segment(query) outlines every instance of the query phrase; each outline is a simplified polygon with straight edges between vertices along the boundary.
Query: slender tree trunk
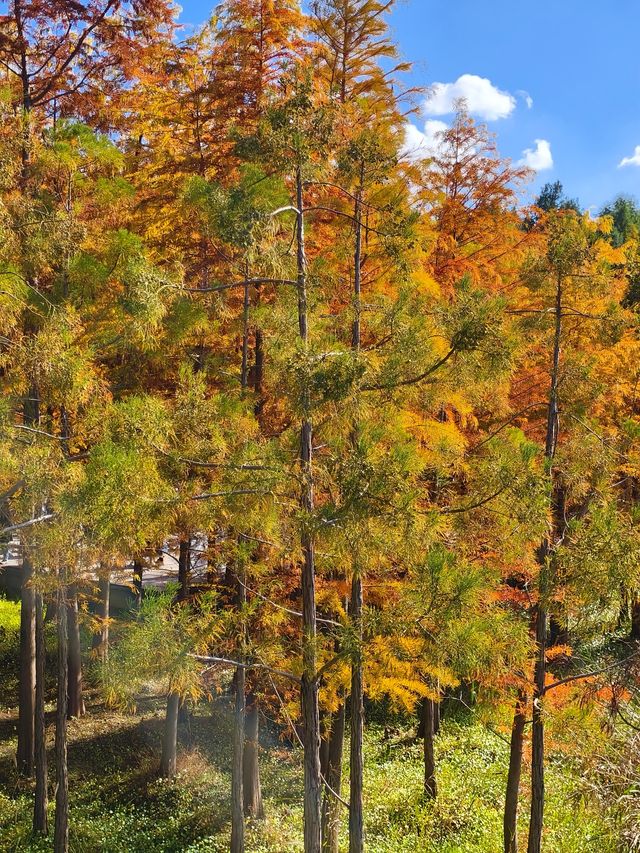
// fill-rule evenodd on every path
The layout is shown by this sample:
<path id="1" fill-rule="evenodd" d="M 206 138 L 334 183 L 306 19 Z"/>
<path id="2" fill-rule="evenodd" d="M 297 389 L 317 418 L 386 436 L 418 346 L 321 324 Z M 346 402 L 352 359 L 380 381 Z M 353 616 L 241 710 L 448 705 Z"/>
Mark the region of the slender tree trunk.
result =
<path id="1" fill-rule="evenodd" d="M 78 600 L 77 591 L 73 585 L 67 602 L 68 612 L 67 620 L 68 630 L 68 652 L 69 656 L 68 667 L 68 698 L 67 713 L 69 718 L 84 716 L 85 710 L 82 687 L 82 670 L 80 628 L 78 618 Z"/>
<path id="2" fill-rule="evenodd" d="M 38 592 L 35 596 L 35 625 L 36 671 L 35 718 L 35 770 L 36 780 L 34 806 L 33 829 L 35 833 L 48 834 L 48 827 L 47 808 L 48 804 L 47 775 L 46 731 L 45 718 L 45 669 L 46 657 L 43 604 L 42 594 Z"/>
<path id="3" fill-rule="evenodd" d="M 109 636 L 110 606 L 110 577 L 108 575 L 99 579 L 99 595 L 98 610 L 99 628 L 93 637 L 92 646 L 99 660 L 103 662 L 107 660 L 108 656 Z"/>
<path id="4" fill-rule="evenodd" d="M 245 283 L 244 287 L 243 306 L 243 328 L 242 345 L 241 368 L 241 388 L 246 389 L 249 383 L 249 363 L 248 359 L 249 351 L 249 331 L 250 301 L 249 284 Z M 248 264 L 245 264 L 245 278 L 248 282 L 249 276 L 249 269 Z"/>
<path id="5" fill-rule="evenodd" d="M 354 317 L 352 328 L 352 338 L 351 342 L 353 351 L 359 351 L 361 342 L 361 291 L 362 269 L 362 201 L 364 177 L 364 163 L 362 163 L 360 173 L 360 184 L 357 191 L 354 211 L 355 231 L 354 264 L 354 279 L 353 302 Z"/>
<path id="6" fill-rule="evenodd" d="M 559 423 L 558 392 L 562 323 L 562 303 L 563 279 L 558 273 L 555 304 L 555 328 L 545 447 L 545 458 L 547 462 L 552 495 L 551 502 L 552 521 L 550 535 L 545 538 L 538 549 L 537 558 L 539 568 L 538 601 L 533 610 L 536 650 L 534 674 L 534 687 L 532 737 L 531 806 L 527 853 L 541 853 L 544 810 L 545 784 L 544 773 L 544 717 L 542 705 L 546 677 L 547 601 L 549 593 L 551 564 L 554 545 L 564 521 L 560 508 L 561 498 L 554 477 L 552 465 L 557 445 Z"/>
<path id="7" fill-rule="evenodd" d="M 632 593 L 631 614 L 630 639 L 636 641 L 640 640 L 640 595 L 636 592 Z"/>
<path id="8" fill-rule="evenodd" d="M 64 575 L 60 580 L 60 588 L 58 594 L 58 649 L 57 662 L 58 674 L 55 743 L 56 765 L 56 791 L 54 847 L 55 853 L 68 853 L 68 777 L 67 754 L 67 702 L 68 680 L 68 611 Z"/>
<path id="9" fill-rule="evenodd" d="M 245 732 L 245 738 L 243 758 L 243 784 L 244 812 L 246 816 L 255 819 L 264 819 L 264 810 L 261 787 L 259 759 L 259 706 L 257 698 L 253 692 L 248 691 L 246 701 Z"/>
<path id="10" fill-rule="evenodd" d="M 332 726 L 328 742 L 328 755 L 327 768 L 325 776 L 328 786 L 340 796 L 341 791 L 342 777 L 342 763 L 345 728 L 345 704 L 343 701 L 332 717 Z M 342 805 L 331 792 L 325 788 L 322 812 L 322 829 L 323 853 L 339 853 L 340 812 Z"/>
<path id="11" fill-rule="evenodd" d="M 160 777 L 170 779 L 175 777 L 176 773 L 177 759 L 177 738 L 178 716 L 180 701 L 180 697 L 177 692 L 171 691 L 168 695 L 164 730 L 160 768 Z"/>
<path id="12" fill-rule="evenodd" d="M 545 793 L 544 754 L 545 746 L 543 709 L 540 702 L 544 692 L 546 673 L 546 649 L 547 615 L 545 607 L 538 603 L 534 611 L 535 624 L 536 656 L 534 674 L 534 691 L 532 731 L 531 804 L 531 809 L 528 842 L 528 853 L 540 853 L 543 824 Z"/>
<path id="13" fill-rule="evenodd" d="M 303 556 L 301 577 L 302 593 L 302 631 L 303 671 L 301 681 L 301 698 L 304 735 L 304 853 L 321 853 L 321 816 L 322 790 L 320 768 L 320 728 L 318 694 L 318 684 L 316 678 L 316 642 L 317 628 L 315 582 L 315 561 L 314 540 L 311 527 L 311 518 L 314 508 L 314 487 L 312 457 L 313 431 L 311 417 L 311 402 L 309 384 L 305 383 L 302 396 L 302 408 L 303 412 L 300 436 L 300 461 L 302 477 L 301 504 L 303 515 L 301 538 L 301 548 Z M 296 230 L 297 250 L 297 285 L 299 334 L 306 353 L 308 348 L 308 325 L 302 172 L 299 166 L 296 171 L 297 226 Z"/>
<path id="14" fill-rule="evenodd" d="M 245 724 L 245 704 L 246 678 L 244 666 L 237 666 L 235 673 L 235 694 L 233 744 L 232 787 L 232 808 L 231 853 L 244 853 L 245 840 L 243 775 Z M 237 573 L 237 604 L 241 620 L 244 620 L 243 608 L 246 602 L 246 596 L 245 575 L 243 571 Z M 237 652 L 240 664 L 244 662 L 245 646 L 244 628 L 240 632 L 240 647 Z"/>
<path id="15" fill-rule="evenodd" d="M 362 853 L 364 844 L 363 807 L 363 749 L 364 703 L 362 649 L 363 633 L 362 623 L 363 591 L 362 572 L 354 559 L 354 566 L 351 589 L 350 614 L 357 633 L 358 649 L 351 663 L 350 766 L 349 833 L 349 853 Z M 361 343 L 361 285 L 362 263 L 362 230 L 361 215 L 364 174 L 364 163 L 361 163 L 360 184 L 357 192 L 355 206 L 354 290 L 353 295 L 354 318 L 352 329 L 352 349 L 358 354 Z M 356 444 L 357 424 L 353 430 L 353 443 Z"/>
<path id="16" fill-rule="evenodd" d="M 517 820 L 520 782 L 522 763 L 524 732 L 526 724 L 526 694 L 520 690 L 516 702 L 511 734 L 509 764 L 506 792 L 503 827 L 504 831 L 504 853 L 517 853 L 518 846 L 517 831 Z"/>
<path id="17" fill-rule="evenodd" d="M 265 402 L 264 389 L 264 334 L 261 328 L 256 327 L 254 332 L 255 336 L 254 387 L 256 398 L 254 409 L 255 416 L 262 428 L 262 419 Z M 259 305 L 259 291 L 257 299 Z"/>
<path id="18" fill-rule="evenodd" d="M 23 776 L 32 777 L 34 769 L 34 726 L 36 679 L 36 629 L 35 596 L 32 585 L 33 569 L 27 557 L 23 555 L 22 574 L 20 632 L 19 673 L 19 707 L 17 761 L 18 772 Z"/>
<path id="19" fill-rule="evenodd" d="M 179 545 L 178 570 L 178 580 L 179 586 L 178 595 L 178 599 L 182 601 L 186 600 L 189 596 L 190 586 L 190 566 L 191 538 L 189 537 L 180 540 Z"/>
<path id="20" fill-rule="evenodd" d="M 232 775 L 232 810 L 231 853 L 243 853 L 245 846 L 243 775 L 245 704 L 245 671 L 243 667 L 237 667 L 235 675 L 235 696 Z"/>
<path id="21" fill-rule="evenodd" d="M 361 653 L 360 647 L 351 669 L 350 759 L 349 853 L 363 853 L 363 747 L 364 703 Z M 362 582 L 360 573 L 357 568 L 353 574 L 350 606 L 351 618 L 355 625 L 360 645 L 362 641 L 362 611 L 363 599 Z"/>
<path id="22" fill-rule="evenodd" d="M 19 659 L 19 710 L 17 756 L 17 768 L 20 775 L 32 777 L 34 768 L 34 725 L 36 677 L 35 666 L 35 597 L 31 584 L 32 566 L 23 553 L 21 596 L 20 642 Z M 22 165 L 20 181 L 21 188 L 26 194 L 30 172 L 31 156 L 31 99 L 29 66 L 21 3 L 15 2 L 13 8 L 17 33 L 20 45 L 19 63 L 22 88 L 22 123 L 21 156 Z M 29 388 L 28 395 L 23 404 L 23 418 L 25 425 L 37 427 L 40 420 L 40 394 L 34 383 Z M 23 331 L 29 336 L 34 334 L 32 315 L 26 311 Z"/>
<path id="23" fill-rule="evenodd" d="M 183 602 L 187 600 L 190 594 L 191 572 L 191 537 L 179 540 L 178 573 L 178 588 L 176 596 L 176 602 Z M 185 697 L 180 697 L 178 712 L 178 727 L 181 743 L 192 744 L 191 717 L 188 703 Z"/>
<path id="24" fill-rule="evenodd" d="M 437 796 L 437 788 L 434 745 L 434 713 L 436 704 L 434 700 L 427 698 L 423 702 L 423 716 L 424 724 L 423 747 L 424 771 L 424 788 L 425 796 L 429 799 L 435 799 Z"/>
<path id="25" fill-rule="evenodd" d="M 416 739 L 421 741 L 424 739 L 425 723 L 425 719 L 424 704 L 426 700 L 422 699 L 419 703 L 418 708 L 418 721 L 416 733 Z"/>

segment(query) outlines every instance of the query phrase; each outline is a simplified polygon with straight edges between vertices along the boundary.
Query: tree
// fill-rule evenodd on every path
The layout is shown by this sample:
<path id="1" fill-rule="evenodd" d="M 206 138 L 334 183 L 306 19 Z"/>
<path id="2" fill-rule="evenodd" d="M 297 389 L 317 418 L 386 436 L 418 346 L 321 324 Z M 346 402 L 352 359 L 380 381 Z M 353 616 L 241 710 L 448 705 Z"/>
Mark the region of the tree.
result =
<path id="1" fill-rule="evenodd" d="M 537 598 L 531 610 L 536 648 L 534 678 L 532 742 L 532 800 L 528 847 L 529 853 L 540 853 L 544 804 L 544 752 L 545 696 L 552 687 L 547 683 L 548 633 L 549 617 L 561 595 L 567 601 L 577 580 L 567 569 L 572 551 L 580 548 L 580 532 L 584 535 L 607 505 L 606 491 L 612 472 L 603 459 L 598 463 L 592 458 L 590 467 L 576 465 L 574 441 L 580 441 L 586 455 L 585 423 L 578 413 L 586 394 L 593 399 L 599 360 L 604 364 L 618 348 L 625 348 L 629 328 L 611 298 L 612 288 L 620 287 L 617 259 L 598 237 L 598 224 L 570 212 L 551 212 L 544 225 L 546 252 L 525 267 L 525 281 L 529 282 L 525 305 L 516 309 L 528 325 L 537 324 L 544 329 L 540 317 L 551 317 L 552 325 L 534 345 L 530 358 L 548 358 L 549 383 L 545 401 L 546 423 L 544 434 L 544 472 L 547 479 L 546 529 L 536 550 L 537 572 Z M 596 560 L 607 561 L 606 541 L 594 554 Z M 591 402 L 592 416 L 609 417 Z M 591 594 L 602 595 L 599 586 Z M 582 586 L 580 595 L 590 594 Z M 578 438 L 573 430 L 583 430 Z M 544 340 L 545 348 L 538 349 Z"/>
<path id="2" fill-rule="evenodd" d="M 475 282 L 498 292 L 514 278 L 514 261 L 523 254 L 530 239 L 527 233 L 522 231 L 520 219 L 517 212 L 518 188 L 530 174 L 525 168 L 512 165 L 498 156 L 494 140 L 485 126 L 477 124 L 467 115 L 463 101 L 452 126 L 440 134 L 435 152 L 419 166 L 417 179 L 422 189 L 420 197 L 426 208 L 426 216 L 431 218 L 435 232 L 435 244 L 429 258 L 429 271 L 434 280 L 446 291 L 466 274 Z"/>
<path id="3" fill-rule="evenodd" d="M 326 96 L 339 99 L 340 103 L 354 102 L 365 96 L 377 106 L 377 101 L 385 99 L 392 90 L 393 79 L 398 72 L 409 69 L 408 63 L 399 63 L 387 70 L 383 68 L 383 61 L 397 59 L 397 49 L 388 36 L 387 16 L 395 4 L 395 0 L 381 2 L 375 0 L 315 0 L 311 5 L 312 16 L 312 32 L 319 45 L 317 53 L 321 62 L 319 76 L 326 88 Z"/>
<path id="4" fill-rule="evenodd" d="M 563 185 L 559 180 L 552 183 L 546 183 L 542 188 L 535 201 L 535 206 L 546 213 L 556 210 L 572 210 L 577 213 L 581 213 L 578 201 L 570 198 L 565 195 Z"/>

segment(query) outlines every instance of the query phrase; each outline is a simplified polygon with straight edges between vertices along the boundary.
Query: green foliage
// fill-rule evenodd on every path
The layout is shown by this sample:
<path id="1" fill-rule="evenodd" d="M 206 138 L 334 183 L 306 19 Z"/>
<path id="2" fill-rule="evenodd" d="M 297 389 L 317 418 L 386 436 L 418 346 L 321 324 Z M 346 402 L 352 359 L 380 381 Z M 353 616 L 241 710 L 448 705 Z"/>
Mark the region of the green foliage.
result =
<path id="1" fill-rule="evenodd" d="M 542 188 L 535 201 L 536 206 L 545 212 L 560 210 L 572 210 L 579 213 L 580 209 L 578 199 L 571 199 L 565 195 L 563 185 L 559 180 L 552 183 L 546 183 Z"/>
<path id="2" fill-rule="evenodd" d="M 207 740 L 200 750 L 192 753 L 186 771 L 172 783 L 153 779 L 157 759 L 149 740 L 151 723 L 113 715 L 96 721 L 96 738 L 83 741 L 81 766 L 75 767 L 79 754 L 71 744 L 71 777 L 74 793 L 70 814 L 70 853 L 156 853 L 224 853 L 228 848 L 229 803 L 228 798 L 230 766 L 224 749 L 230 735 L 230 708 L 218 702 L 212 721 L 210 708 L 193 720 Z M 365 819 L 368 849 L 373 853 L 413 853 L 417 848 L 432 853 L 494 853 L 500 848 L 507 745 L 502 738 L 477 724 L 446 719 L 436 742 L 440 796 L 435 804 L 422 800 L 421 749 L 404 726 L 385 731 L 382 727 L 370 726 L 365 737 Z M 620 853 L 615 843 L 615 814 L 618 803 L 602 803 L 603 811 L 596 810 L 593 799 L 577 800 L 573 795 L 579 772 L 571 763 L 553 755 L 550 767 L 545 844 L 556 853 Z M 262 754 L 262 779 L 268 819 L 248 826 L 247 847 L 253 853 L 299 853 L 302 849 L 300 792 L 301 775 L 296 756 L 273 741 Z M 10 796 L 3 791 L 0 795 L 0 844 L 5 850 L 44 853 L 50 849 L 50 840 L 39 841 L 30 835 L 32 800 L 26 795 Z M 340 844 L 346 845 L 346 826 L 343 820 Z M 99 735 L 106 725 L 118 736 Z"/>
<path id="3" fill-rule="evenodd" d="M 160 593 L 146 593 L 134 621 L 125 628 L 117 645 L 101 668 L 101 683 L 108 703 L 113 706 L 132 707 L 143 686 L 150 683 L 163 687 L 165 692 L 178 692 L 183 699 L 198 699 L 203 690 L 200 675 L 203 666 L 194 656 L 205 653 L 209 646 L 219 635 L 223 617 L 215 609 L 215 593 L 202 594 L 193 604 L 174 603 L 176 587 L 170 586 Z"/>
<path id="4" fill-rule="evenodd" d="M 168 483 L 163 480 L 153 456 L 130 445 L 119 445 L 107 439 L 94 447 L 74 489 L 62 499 L 63 508 L 81 520 L 89 536 L 111 553 L 126 556 L 143 550 L 150 540 L 156 541 L 169 532 L 169 510 L 173 495 Z"/>
<path id="5" fill-rule="evenodd" d="M 612 221 L 612 227 L 609 238 L 615 247 L 619 247 L 632 238 L 637 238 L 640 230 L 640 211 L 634 199 L 626 196 L 618 196 L 612 203 L 605 206 L 600 212 L 600 216 L 610 217 Z"/>

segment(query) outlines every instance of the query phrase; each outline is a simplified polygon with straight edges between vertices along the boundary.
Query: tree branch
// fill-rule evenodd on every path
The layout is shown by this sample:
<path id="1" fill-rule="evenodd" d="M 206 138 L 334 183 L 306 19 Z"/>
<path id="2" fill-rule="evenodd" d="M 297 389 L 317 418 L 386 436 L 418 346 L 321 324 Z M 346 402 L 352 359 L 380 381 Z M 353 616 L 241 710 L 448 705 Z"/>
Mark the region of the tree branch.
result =
<path id="1" fill-rule="evenodd" d="M 256 669 L 265 670 L 269 672 L 291 680 L 297 683 L 301 683 L 301 678 L 290 672 L 274 668 L 262 663 L 247 663 L 216 656 L 205 656 L 193 654 L 189 656 L 199 661 L 205 663 L 220 664 L 247 669 Z"/>

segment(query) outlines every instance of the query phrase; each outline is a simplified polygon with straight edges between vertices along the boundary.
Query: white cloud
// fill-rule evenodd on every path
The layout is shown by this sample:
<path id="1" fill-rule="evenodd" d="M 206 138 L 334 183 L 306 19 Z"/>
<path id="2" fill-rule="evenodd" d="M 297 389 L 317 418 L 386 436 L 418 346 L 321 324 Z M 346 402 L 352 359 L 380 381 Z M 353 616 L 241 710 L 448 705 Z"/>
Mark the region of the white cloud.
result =
<path id="1" fill-rule="evenodd" d="M 528 109 L 532 109 L 534 103 L 533 99 L 529 93 L 525 90 L 518 90 L 516 93 L 519 97 L 523 99 Z"/>
<path id="2" fill-rule="evenodd" d="M 550 143 L 546 140 L 542 139 L 535 139 L 535 148 L 528 148 L 523 151 L 523 157 L 517 164 L 525 166 L 537 172 L 547 170 L 553 168 L 553 160 Z"/>
<path id="3" fill-rule="evenodd" d="M 453 113 L 456 109 L 457 102 L 464 98 L 468 111 L 486 120 L 491 121 L 508 117 L 516 107 L 516 100 L 514 96 L 495 87 L 489 79 L 470 74 L 463 74 L 454 83 L 447 83 L 437 82 L 433 84 L 430 95 L 424 103 L 424 110 L 427 115 L 441 116 Z"/>
<path id="4" fill-rule="evenodd" d="M 625 167 L 631 165 L 636 166 L 640 166 L 640 145 L 635 147 L 633 155 L 630 157 L 624 157 L 618 165 L 618 168 Z"/>
<path id="5" fill-rule="evenodd" d="M 414 125 L 409 123 L 405 124 L 405 138 L 400 154 L 408 160 L 417 161 L 434 155 L 439 147 L 442 135 L 448 128 L 447 123 L 433 119 L 426 122 L 422 131 Z"/>

